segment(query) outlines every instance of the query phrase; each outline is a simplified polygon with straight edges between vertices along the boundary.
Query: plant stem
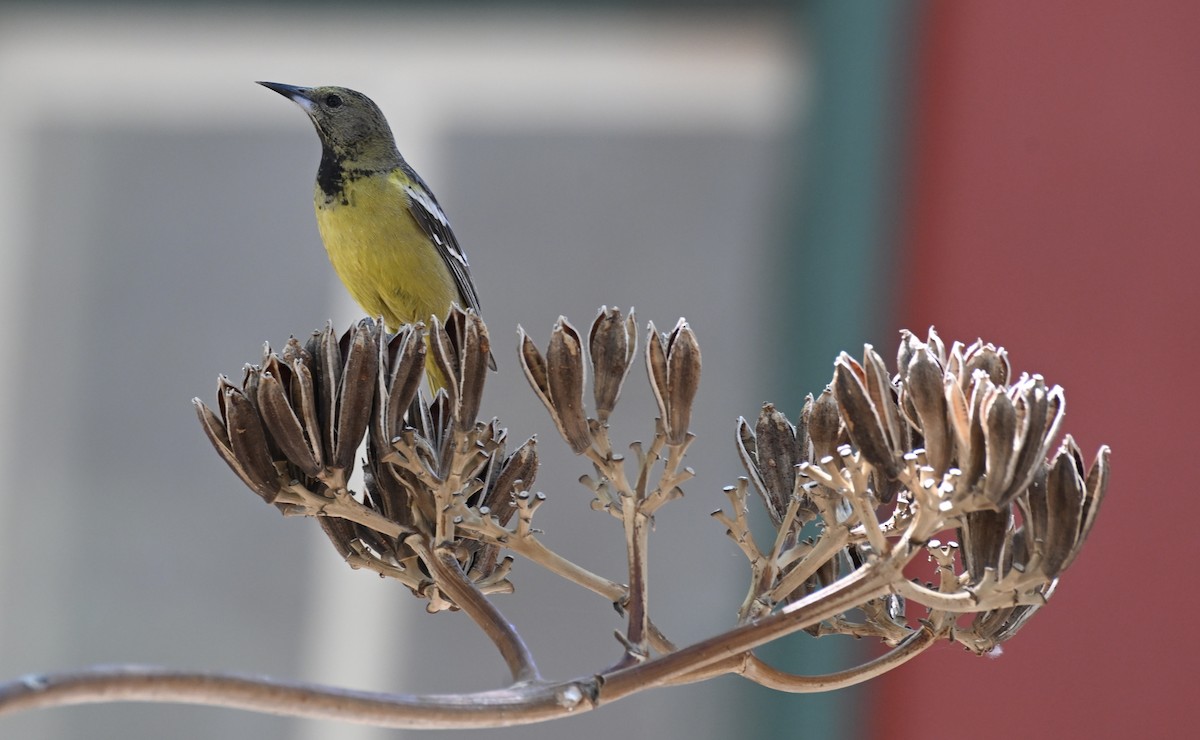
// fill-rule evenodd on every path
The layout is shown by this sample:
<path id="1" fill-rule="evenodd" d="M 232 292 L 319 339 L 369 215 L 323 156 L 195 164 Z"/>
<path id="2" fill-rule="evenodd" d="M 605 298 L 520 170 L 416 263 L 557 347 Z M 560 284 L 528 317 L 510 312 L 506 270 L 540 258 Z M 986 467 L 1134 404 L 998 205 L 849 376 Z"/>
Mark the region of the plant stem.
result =
<path id="1" fill-rule="evenodd" d="M 840 689 L 861 683 L 883 674 L 921 654 L 938 640 L 938 634 L 925 627 L 906 638 L 888 652 L 866 663 L 844 671 L 815 676 L 802 676 L 786 673 L 767 664 L 752 654 L 748 655 L 743 670 L 739 671 L 742 676 L 767 688 L 792 693 L 815 693 Z"/>
<path id="2" fill-rule="evenodd" d="M 126 701 L 207 705 L 295 717 L 345 721 L 382 727 L 424 729 L 489 728 L 534 723 L 595 708 L 589 698 L 594 692 L 593 684 L 573 682 L 556 685 L 530 684 L 510 689 L 457 695 L 416 695 L 367 692 L 230 674 L 193 673 L 141 667 L 105 667 L 58 674 L 33 675 L 0 685 L 0 715 L 58 706 Z"/>
<path id="3" fill-rule="evenodd" d="M 795 568 L 784 575 L 770 592 L 769 596 L 773 604 L 781 601 L 798 589 L 825 563 L 846 546 L 850 539 L 849 532 L 844 525 L 826 529 L 812 548 Z"/>
<path id="4" fill-rule="evenodd" d="M 428 566 L 437 584 L 485 633 L 497 647 L 509 668 L 514 682 L 519 683 L 541 680 L 534 658 L 518 633 L 491 601 L 467 578 L 453 553 L 446 549 L 436 548 L 431 553 L 419 536 L 413 535 L 405 541 Z"/>
<path id="5" fill-rule="evenodd" d="M 644 663 L 603 675 L 598 702 L 604 703 L 616 700 L 650 687 L 666 684 L 692 671 L 698 670 L 834 616 L 869 600 L 888 593 L 892 580 L 899 576 L 903 565 L 912 555 L 906 555 L 901 563 L 891 559 L 878 561 L 859 570 L 831 585 L 819 590 L 773 614 Z"/>
<path id="6" fill-rule="evenodd" d="M 917 547 L 893 548 L 893 556 L 871 564 L 769 616 L 668 654 L 625 668 L 555 684 L 534 681 L 496 691 L 449 695 L 414 695 L 365 692 L 254 677 L 141 668 L 98 668 L 60 674 L 30 676 L 0 685 L 0 715 L 54 706 L 123 701 L 171 702 L 217 706 L 299 717 L 340 720 L 385 727 L 429 729 L 480 728 L 529 724 L 589 710 L 643 690 L 663 685 L 727 660 L 773 640 L 829 618 L 867 600 L 886 594 Z M 512 629 L 497 613 L 487 624 Z M 430 567 L 450 566 L 443 559 L 431 557 Z"/>
<path id="7" fill-rule="evenodd" d="M 936 642 L 940 633 L 926 626 L 911 634 L 888 652 L 864 664 L 842 671 L 820 675 L 806 676 L 787 673 L 771 666 L 751 652 L 736 655 L 697 671 L 688 672 L 672 682 L 671 686 L 704 681 L 723 674 L 736 673 L 747 679 L 771 689 L 792 693 L 817 693 L 849 687 L 878 676 L 912 659 Z"/>
<path id="8" fill-rule="evenodd" d="M 630 486 L 622 462 L 613 456 L 610 438 L 606 427 L 600 426 L 592 445 L 584 453 L 595 466 L 598 473 L 612 484 L 619 494 L 620 512 L 627 546 L 628 590 L 623 606 L 627 615 L 627 628 L 624 640 L 626 654 L 618 666 L 623 666 L 644 661 L 649 654 L 647 639 L 648 612 L 647 607 L 648 592 L 646 551 L 648 544 L 648 516 L 643 510 L 650 471 L 657 459 L 664 439 L 661 428 L 657 431 L 649 453 L 639 455 L 639 471 L 636 488 Z"/>
<path id="9" fill-rule="evenodd" d="M 518 554 L 558 575 L 614 602 L 622 602 L 626 596 L 626 589 L 622 585 L 602 577 L 580 566 L 545 546 L 539 539 L 531 535 L 523 537 L 513 537 L 502 544 L 512 552 Z"/>
<path id="10" fill-rule="evenodd" d="M 628 657 L 636 661 L 644 660 L 650 654 L 647 643 L 648 621 L 648 564 L 646 558 L 648 543 L 647 517 L 641 512 L 640 507 L 629 502 L 622 510 L 626 535 L 629 581 L 628 597 L 625 606 L 628 617 L 628 625 L 626 634 Z"/>

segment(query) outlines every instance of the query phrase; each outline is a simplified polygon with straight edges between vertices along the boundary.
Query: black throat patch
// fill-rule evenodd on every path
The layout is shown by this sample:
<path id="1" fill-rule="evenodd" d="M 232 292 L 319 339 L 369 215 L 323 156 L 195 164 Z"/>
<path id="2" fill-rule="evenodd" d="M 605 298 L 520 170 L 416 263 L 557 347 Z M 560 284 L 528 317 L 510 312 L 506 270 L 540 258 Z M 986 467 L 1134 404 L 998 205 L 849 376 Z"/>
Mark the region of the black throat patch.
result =
<path id="1" fill-rule="evenodd" d="M 317 175 L 317 183 L 321 190 L 327 203 L 343 199 L 343 192 L 346 181 L 346 171 L 344 165 L 345 159 L 334 152 L 329 146 L 323 147 L 322 156 Z"/>

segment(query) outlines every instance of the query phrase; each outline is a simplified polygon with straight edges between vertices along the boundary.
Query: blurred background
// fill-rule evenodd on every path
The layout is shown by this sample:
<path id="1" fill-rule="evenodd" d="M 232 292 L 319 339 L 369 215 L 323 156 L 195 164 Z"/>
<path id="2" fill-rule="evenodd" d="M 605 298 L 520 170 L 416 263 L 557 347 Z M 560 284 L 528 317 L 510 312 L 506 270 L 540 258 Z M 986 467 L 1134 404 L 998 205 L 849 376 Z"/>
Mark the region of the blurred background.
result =
<path id="1" fill-rule="evenodd" d="M 345 85 L 369 93 L 389 116 L 401 150 L 436 191 L 470 257 L 499 362 L 483 412 L 500 417 L 514 442 L 539 434 L 545 542 L 604 575 L 623 579 L 623 545 L 617 522 L 589 510 L 582 472 L 522 380 L 513 350 L 518 322 L 543 344 L 560 313 L 583 328 L 602 304 L 632 307 L 663 330 L 685 315 L 700 337 L 704 365 L 688 496 L 660 512 L 650 555 L 653 617 L 676 642 L 698 640 L 728 626 L 744 593 L 745 561 L 707 513 L 726 504 L 719 490 L 741 473 L 732 446 L 735 420 L 770 399 L 791 415 L 829 380 L 835 353 L 870 342 L 890 357 L 899 327 L 1006 345 L 1017 371 L 1039 372 L 1068 391 L 1067 427 L 1089 455 L 1103 442 L 1115 448 L 1112 486 L 1090 543 L 1046 607 L 996 659 L 977 659 L 947 643 L 869 685 L 822 696 L 779 695 L 731 677 L 647 694 L 560 723 L 485 733 L 495 738 L 726 737 L 1186 737 L 1198 650 L 1190 636 L 1198 599 L 1187 546 L 1200 503 L 1193 491 L 1196 401 L 1183 394 L 1198 362 L 1200 199 L 1200 5 L 1186 2 L 824 2 L 381 4 L 130 4 L 98 12 L 85 5 L 0 2 L 0 312 L 10 325 L 0 395 L 0 678 L 94 664 L 132 663 L 262 674 L 379 690 L 442 692 L 494 688 L 506 675 L 494 650 L 462 614 L 430 615 L 400 587 L 347 569 L 312 522 L 283 519 L 242 486 L 206 444 L 188 399 L 212 401 L 218 372 L 240 380 L 241 365 L 331 319 L 342 328 L 358 316 L 327 264 L 311 212 L 318 139 L 300 110 L 251 81 Z M 2 738 L 224 738 L 373 740 L 402 733 L 186 706 L 115 705 L 68 708 L 0 719 Z M 518 562 L 515 595 L 496 597 L 552 678 L 595 671 L 615 659 L 620 618 L 600 599 Z M 813 674 L 846 666 L 870 653 L 867 645 L 800 637 L 772 647 L 771 662 Z M 616 440 L 647 439 L 653 422 L 639 368 L 615 414 Z"/>

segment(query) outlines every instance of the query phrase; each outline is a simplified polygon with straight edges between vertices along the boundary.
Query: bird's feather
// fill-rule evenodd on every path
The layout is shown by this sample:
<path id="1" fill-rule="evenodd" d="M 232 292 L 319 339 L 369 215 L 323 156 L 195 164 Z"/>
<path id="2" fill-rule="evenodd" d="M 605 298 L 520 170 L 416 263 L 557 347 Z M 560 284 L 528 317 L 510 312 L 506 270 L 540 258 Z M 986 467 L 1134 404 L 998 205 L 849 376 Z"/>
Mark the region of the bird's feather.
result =
<path id="1" fill-rule="evenodd" d="M 410 200 L 409 210 L 416 222 L 431 240 L 451 271 L 460 296 L 468 304 L 463 308 L 470 308 L 478 313 L 480 309 L 479 299 L 470 276 L 468 259 L 456 240 L 445 215 L 433 194 L 416 172 L 405 164 L 402 169 L 409 182 L 404 185 L 404 189 Z"/>

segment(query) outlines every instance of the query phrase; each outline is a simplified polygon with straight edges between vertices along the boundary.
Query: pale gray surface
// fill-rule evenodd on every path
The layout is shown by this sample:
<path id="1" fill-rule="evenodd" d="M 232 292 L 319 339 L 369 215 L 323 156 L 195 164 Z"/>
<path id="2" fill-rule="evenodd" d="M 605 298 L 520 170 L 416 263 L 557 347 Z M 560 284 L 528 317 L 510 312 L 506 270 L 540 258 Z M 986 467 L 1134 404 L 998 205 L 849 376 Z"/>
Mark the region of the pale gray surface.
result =
<path id="1" fill-rule="evenodd" d="M 0 642 L 0 672 L 5 678 L 31 671 L 127 661 L 322 680 L 302 670 L 315 524 L 280 517 L 240 484 L 206 445 L 187 400 L 194 395 L 211 400 L 218 371 L 237 376 L 242 362 L 255 360 L 265 339 L 279 346 L 289 333 L 307 333 L 331 314 L 331 271 L 320 248 L 308 198 L 316 156 L 316 138 L 291 126 L 278 132 L 49 129 L 37 140 L 39 169 L 30 185 L 37 214 L 26 313 L 11 320 L 9 361 L 24 365 L 18 405 L 1 421 L 7 484 L 0 513 L 0 599 L 6 636 Z M 757 413 L 755 350 L 768 301 L 755 287 L 769 269 L 764 256 L 775 152 L 772 143 L 715 132 L 683 135 L 452 131 L 448 135 L 443 172 L 427 174 L 469 254 L 500 364 L 483 407 L 507 424 L 514 444 L 537 432 L 544 465 L 536 486 L 551 498 L 538 514 L 548 544 L 609 577 L 623 581 L 623 544 L 617 520 L 588 510 L 588 494 L 575 480 L 588 468 L 570 455 L 520 374 L 513 350 L 518 321 L 543 345 L 560 312 L 584 331 L 600 304 L 636 305 L 641 325 L 651 318 L 665 331 L 685 314 L 699 335 L 705 368 L 694 422 L 700 436 L 688 461 L 700 472 L 687 497 L 664 508 L 652 541 L 652 615 L 674 640 L 686 641 L 712 634 L 729 623 L 743 594 L 746 564 L 708 513 L 726 503 L 719 489 L 739 474 L 731 443 L 735 417 Z M 567 677 L 602 668 L 619 655 L 611 634 L 622 622 L 603 600 L 520 562 L 513 575 L 519 591 L 496 601 L 525 636 L 548 677 Z M 0 738 L 292 738 L 306 732 L 297 722 L 230 711 L 169 706 L 127 705 L 56 710 L 0 720 Z M 461 614 L 430 616 L 397 585 L 378 583 L 404 632 L 392 682 L 367 688 L 424 692 L 491 688 L 504 679 L 503 665 L 489 644 Z M 728 737 L 735 720 L 726 699 L 733 678 L 650 694 L 562 723 L 496 732 L 439 735 L 500 738 Z M 614 420 L 617 441 L 648 437 L 653 415 L 640 358 Z M 356 604 L 346 604 L 328 639 L 343 640 L 356 619 Z M 329 725 L 325 737 L 342 737 L 342 726 Z M 371 579 L 346 569 L 344 578 Z"/>

